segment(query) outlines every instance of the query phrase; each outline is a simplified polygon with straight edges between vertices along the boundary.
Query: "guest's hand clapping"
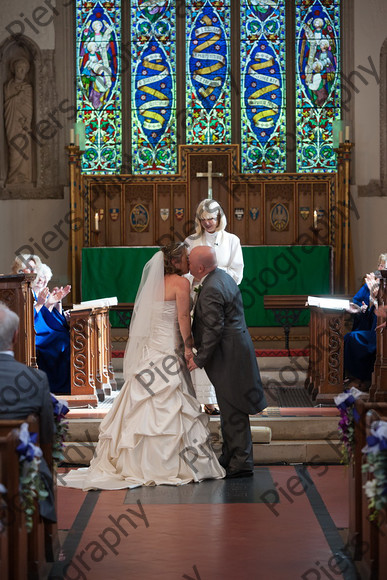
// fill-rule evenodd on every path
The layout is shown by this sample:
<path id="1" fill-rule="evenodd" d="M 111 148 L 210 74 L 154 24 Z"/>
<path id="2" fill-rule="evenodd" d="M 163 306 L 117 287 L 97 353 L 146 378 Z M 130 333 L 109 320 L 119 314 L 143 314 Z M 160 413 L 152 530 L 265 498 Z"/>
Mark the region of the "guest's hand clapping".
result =
<path id="1" fill-rule="evenodd" d="M 47 299 L 49 295 L 49 291 L 48 287 L 44 287 L 37 295 L 35 309 L 38 313 L 42 306 L 46 304 Z"/>
<path id="2" fill-rule="evenodd" d="M 61 302 L 66 295 L 71 291 L 71 286 L 67 285 L 65 288 L 61 287 L 55 287 L 51 292 L 48 298 L 46 303 L 46 307 L 51 311 L 54 306 L 60 312 L 62 311 L 62 307 Z"/>
<path id="3" fill-rule="evenodd" d="M 372 271 L 371 273 L 366 275 L 365 277 L 365 281 L 370 292 L 370 304 L 375 302 L 378 294 L 379 288 L 379 279 L 375 277 L 375 275 Z"/>

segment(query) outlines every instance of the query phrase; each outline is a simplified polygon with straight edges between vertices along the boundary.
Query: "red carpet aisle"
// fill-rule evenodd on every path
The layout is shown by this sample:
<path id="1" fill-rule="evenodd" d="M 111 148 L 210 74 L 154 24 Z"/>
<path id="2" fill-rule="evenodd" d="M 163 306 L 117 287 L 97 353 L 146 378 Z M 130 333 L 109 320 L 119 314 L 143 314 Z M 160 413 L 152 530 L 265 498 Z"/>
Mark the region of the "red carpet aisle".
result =
<path id="1" fill-rule="evenodd" d="M 255 467 L 254 479 L 212 481 L 176 487 L 163 486 L 110 492 L 85 492 L 59 487 L 59 525 L 62 547 L 61 560 L 54 564 L 50 575 L 50 579 L 93 580 L 168 580 L 184 578 L 188 580 L 292 580 L 298 578 L 313 580 L 322 578 L 351 580 L 356 578 L 352 564 L 345 554 L 345 533 L 341 532 L 348 526 L 347 468 L 343 466 L 296 466 Z"/>

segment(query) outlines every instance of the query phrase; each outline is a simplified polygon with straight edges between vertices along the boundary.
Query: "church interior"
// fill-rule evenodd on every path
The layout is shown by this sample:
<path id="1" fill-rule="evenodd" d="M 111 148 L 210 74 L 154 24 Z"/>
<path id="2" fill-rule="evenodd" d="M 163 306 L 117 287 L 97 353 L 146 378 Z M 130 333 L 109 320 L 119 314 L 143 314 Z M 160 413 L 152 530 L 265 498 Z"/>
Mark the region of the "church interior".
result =
<path id="1" fill-rule="evenodd" d="M 1 418 L 9 409 L 0 388 L 0 576 L 6 580 L 41 579 L 256 579 L 265 580 L 306 579 L 382 580 L 387 566 L 387 428 L 378 440 L 377 425 L 387 425 L 387 343 L 385 336 L 387 280 L 387 4 L 385 0 L 132 0 L 2 0 L 3 16 L 0 31 L 0 300 L 20 316 L 20 328 L 14 351 L 17 361 L 48 372 L 51 392 L 70 409 L 57 422 L 59 448 L 42 445 L 43 456 L 54 478 L 53 497 L 58 521 L 47 521 L 39 512 L 37 497 L 31 499 L 31 515 L 19 499 L 11 506 L 11 491 L 20 487 L 14 428 L 20 429 L 22 421 Z M 180 485 L 140 485 L 133 488 L 85 491 L 66 485 L 66 474 L 88 467 L 96 452 L 101 424 L 122 390 L 129 327 L 143 268 L 163 245 L 185 241 L 206 218 L 198 219 L 197 209 L 205 198 L 220 203 L 227 225 L 224 230 L 238 240 L 244 275 L 236 278 L 267 404 L 265 409 L 249 417 L 252 442 L 253 477 L 214 479 Z M 67 358 L 44 362 L 39 340 L 37 275 L 11 268 L 19 256 L 34 256 L 49 268 L 44 278 L 66 314 Z M 366 329 L 372 336 L 364 363 L 349 342 L 361 309 L 371 312 Z M 200 413 L 208 414 L 209 444 L 219 459 L 222 452 L 224 417 L 205 404 Z M 39 418 L 28 416 L 30 432 L 39 434 Z M 218 256 L 219 236 L 211 245 Z M 356 362 L 348 372 L 350 351 Z"/>

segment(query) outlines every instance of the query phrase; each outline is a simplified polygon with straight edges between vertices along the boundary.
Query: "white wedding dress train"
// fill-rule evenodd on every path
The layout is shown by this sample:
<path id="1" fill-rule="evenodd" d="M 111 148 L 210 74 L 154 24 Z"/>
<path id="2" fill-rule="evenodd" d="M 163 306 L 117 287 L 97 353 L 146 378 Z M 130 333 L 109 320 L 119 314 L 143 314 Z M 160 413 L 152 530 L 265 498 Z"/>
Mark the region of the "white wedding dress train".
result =
<path id="1" fill-rule="evenodd" d="M 182 360 L 182 348 L 180 334 L 178 330 L 176 305 L 174 301 L 155 304 L 152 308 L 161 308 L 160 324 L 143 350 L 142 356 L 132 377 L 125 382 L 112 408 L 101 423 L 99 439 L 95 455 L 88 468 L 74 470 L 61 477 L 63 485 L 87 490 L 94 489 L 110 490 L 162 484 L 180 485 L 212 478 L 224 478 L 225 472 L 220 465 L 211 447 L 207 416 L 200 412 L 200 406 L 194 395 L 188 370 Z"/>

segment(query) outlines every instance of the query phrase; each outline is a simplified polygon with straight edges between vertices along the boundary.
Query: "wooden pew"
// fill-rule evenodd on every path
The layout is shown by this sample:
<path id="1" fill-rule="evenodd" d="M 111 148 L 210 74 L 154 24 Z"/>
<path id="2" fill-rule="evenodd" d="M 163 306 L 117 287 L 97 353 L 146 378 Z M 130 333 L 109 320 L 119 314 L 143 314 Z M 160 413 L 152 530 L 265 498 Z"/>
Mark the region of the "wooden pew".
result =
<path id="1" fill-rule="evenodd" d="M 377 340 L 376 357 L 370 392 L 370 401 L 387 402 L 387 328 L 379 328 L 376 332 Z M 387 270 L 381 270 L 382 276 L 379 287 L 378 298 L 378 304 L 381 306 L 387 306 Z M 381 326 L 386 320 L 382 315 L 378 314 L 377 322 L 377 326 Z"/>
<path id="2" fill-rule="evenodd" d="M 0 275 L 0 301 L 4 302 L 11 310 L 17 313 L 20 319 L 19 331 L 15 348 L 15 359 L 31 367 L 37 367 L 36 358 L 34 320 L 33 304 L 34 300 L 32 291 L 30 285 L 35 278 L 36 274 L 18 274 L 16 275 Z"/>
<path id="3" fill-rule="evenodd" d="M 46 539 L 45 525 L 40 515 L 38 502 L 36 500 L 35 505 L 35 510 L 33 516 L 33 528 L 31 532 L 27 534 L 28 558 L 28 573 L 30 579 L 38 579 L 44 576 L 47 567 L 46 560 Z M 31 414 L 26 419 L 4 420 L 0 420 L 0 436 L 5 437 L 14 430 L 19 428 L 23 422 L 27 422 L 29 427 L 29 432 L 38 434 L 37 444 L 39 444 L 39 418 L 35 415 Z M 48 446 L 46 446 L 46 454 L 48 451 Z M 47 551 L 50 550 L 48 546 Z M 52 463 L 52 454 L 51 461 Z"/>
<path id="4" fill-rule="evenodd" d="M 8 572 L 9 568 L 8 564 L 9 560 L 8 552 L 9 548 L 8 535 L 8 522 L 7 503 L 4 496 L 0 492 L 0 569 L 4 578 L 8 578 Z M 7 447 L 7 438 L 0 438 L 0 483 L 2 483 L 5 478 L 4 472 L 7 466 L 6 467 L 5 457 L 3 460 L 3 454 L 6 455 Z"/>
<path id="5" fill-rule="evenodd" d="M 0 436 L 0 462 L 2 474 L 2 482 L 5 486 L 7 490 L 7 545 L 8 551 L 7 556 L 7 569 L 1 568 L 2 572 L 1 578 L 5 580 L 27 580 L 27 534 L 25 524 L 25 516 L 20 504 L 19 487 L 19 459 L 16 449 L 19 443 L 19 430 L 13 429 L 5 436 Z"/>
<path id="6" fill-rule="evenodd" d="M 386 371 L 387 365 L 387 349 L 386 330 L 380 329 L 377 332 L 377 356 L 369 396 L 364 393 L 364 398 L 356 400 L 355 409 L 359 416 L 359 420 L 355 425 L 354 437 L 355 441 L 354 457 L 349 467 L 350 471 L 349 476 L 349 538 L 350 544 L 353 548 L 352 555 L 356 560 L 361 560 L 363 565 L 366 569 L 366 573 L 370 573 L 375 559 L 375 548 L 374 543 L 367 548 L 366 539 L 370 535 L 373 528 L 367 518 L 368 514 L 367 502 L 363 492 L 363 485 L 365 481 L 365 477 L 362 471 L 363 457 L 362 450 L 366 443 L 366 434 L 367 412 L 372 417 L 378 416 L 384 419 L 387 415 L 387 375 Z M 384 277 L 380 285 L 378 300 L 380 305 L 387 304 L 386 276 Z M 378 316 L 377 325 L 383 324 L 383 318 Z M 383 557 L 387 551 L 384 547 L 381 553 Z M 387 534 L 384 539 L 385 544 L 387 540 Z"/>
<path id="7" fill-rule="evenodd" d="M 387 415 L 387 404 L 370 402 L 364 399 L 358 399 L 355 404 L 355 409 L 359 416 L 359 421 L 355 423 L 354 437 L 355 445 L 354 456 L 349 466 L 349 544 L 351 547 L 351 555 L 356 560 L 361 560 L 363 556 L 363 552 L 368 549 L 364 542 L 365 531 L 364 527 L 368 528 L 369 524 L 366 518 L 368 511 L 364 502 L 363 494 L 364 474 L 362 473 L 363 457 L 362 450 L 366 443 L 366 418 L 369 411 L 377 411 L 383 416 Z"/>
<path id="8" fill-rule="evenodd" d="M 368 550 L 363 549 L 359 569 L 362 578 L 369 578 L 373 580 L 385 580 L 387 568 L 386 569 L 387 559 L 386 554 L 387 534 L 386 509 L 383 510 L 378 521 L 369 521 L 368 500 L 363 490 L 362 498 L 363 514 L 362 520 L 363 532 L 363 542 L 364 546 L 369 546 Z M 378 408 L 369 410 L 366 416 L 366 437 L 370 435 L 370 429 L 373 422 L 382 420 L 387 422 L 387 410 Z M 372 480 L 372 475 L 368 473 L 363 474 L 363 486 L 368 480 Z"/>

